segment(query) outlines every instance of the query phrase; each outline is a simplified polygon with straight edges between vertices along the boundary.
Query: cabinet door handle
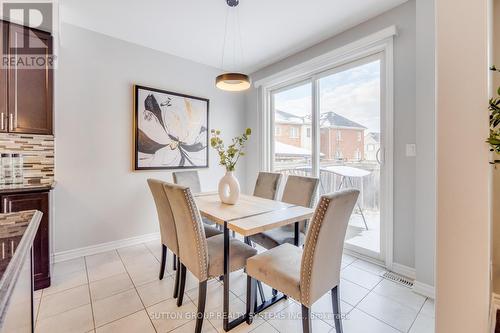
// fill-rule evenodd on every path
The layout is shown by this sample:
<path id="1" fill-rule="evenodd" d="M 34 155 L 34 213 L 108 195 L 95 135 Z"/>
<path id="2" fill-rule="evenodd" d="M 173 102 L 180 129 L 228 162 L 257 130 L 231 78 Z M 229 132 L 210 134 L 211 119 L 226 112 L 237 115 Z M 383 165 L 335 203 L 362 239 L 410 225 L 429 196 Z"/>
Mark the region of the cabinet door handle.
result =
<path id="1" fill-rule="evenodd" d="M 9 123 L 9 127 L 10 131 L 13 131 L 14 128 L 12 127 L 14 127 L 13 124 L 14 126 L 13 121 L 13 114 L 10 114 Z"/>
<path id="2" fill-rule="evenodd" d="M 4 123 L 4 113 L 2 113 L 4 112 L 0 113 L 0 126 L 1 130 L 5 130 Z"/>

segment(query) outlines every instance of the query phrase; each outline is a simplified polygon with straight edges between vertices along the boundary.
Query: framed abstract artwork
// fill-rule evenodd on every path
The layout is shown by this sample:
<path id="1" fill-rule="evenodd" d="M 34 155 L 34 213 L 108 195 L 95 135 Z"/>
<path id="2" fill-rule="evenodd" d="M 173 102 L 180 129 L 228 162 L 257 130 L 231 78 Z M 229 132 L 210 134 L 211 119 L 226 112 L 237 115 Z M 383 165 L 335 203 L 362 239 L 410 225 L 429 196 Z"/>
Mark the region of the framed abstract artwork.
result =
<path id="1" fill-rule="evenodd" d="M 207 99 L 142 86 L 134 85 L 134 165 L 136 170 L 179 169 L 208 168 L 208 151 L 209 133 L 208 129 L 209 109 L 209 100 Z"/>

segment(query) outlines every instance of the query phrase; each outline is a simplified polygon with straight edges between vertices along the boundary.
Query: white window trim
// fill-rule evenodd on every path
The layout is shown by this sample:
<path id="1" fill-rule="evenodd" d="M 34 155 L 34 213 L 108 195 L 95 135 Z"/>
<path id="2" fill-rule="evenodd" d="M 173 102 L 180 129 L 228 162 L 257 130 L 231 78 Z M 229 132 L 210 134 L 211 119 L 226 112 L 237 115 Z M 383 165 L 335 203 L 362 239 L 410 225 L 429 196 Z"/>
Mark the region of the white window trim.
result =
<path id="1" fill-rule="evenodd" d="M 260 98 L 259 112 L 260 140 L 260 170 L 271 170 L 272 164 L 271 156 L 274 150 L 272 139 L 274 133 L 272 107 L 271 91 L 287 86 L 295 82 L 304 81 L 313 76 L 328 70 L 380 52 L 384 52 L 385 72 L 380 74 L 384 76 L 385 86 L 385 95 L 381 96 L 385 105 L 385 113 L 380 115 L 385 118 L 385 150 L 381 151 L 381 160 L 388 175 L 391 176 L 384 177 L 385 195 L 384 201 L 387 205 L 384 210 L 386 216 L 380 216 L 386 221 L 385 230 L 381 233 L 386 247 L 382 249 L 385 260 L 385 265 L 388 269 L 392 269 L 393 263 L 393 159 L 394 89 L 394 77 L 393 40 L 397 33 L 397 26 L 391 26 L 382 30 L 302 63 L 262 79 L 254 82 L 255 87 L 259 88 Z M 312 150 L 317 158 L 312 161 L 314 171 L 319 164 L 319 136 L 319 124 L 317 120 L 312 123 L 312 139 Z M 315 95 L 317 80 L 312 81 L 312 106 L 314 111 L 320 97 Z"/>

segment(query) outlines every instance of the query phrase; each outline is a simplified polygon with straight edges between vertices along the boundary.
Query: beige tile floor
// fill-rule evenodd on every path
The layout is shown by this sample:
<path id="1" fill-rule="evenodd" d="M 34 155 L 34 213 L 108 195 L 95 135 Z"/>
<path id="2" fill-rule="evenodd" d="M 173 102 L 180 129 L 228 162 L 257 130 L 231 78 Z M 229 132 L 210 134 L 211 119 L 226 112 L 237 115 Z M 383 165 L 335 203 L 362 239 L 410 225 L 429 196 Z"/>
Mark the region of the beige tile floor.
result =
<path id="1" fill-rule="evenodd" d="M 158 281 L 159 262 L 161 247 L 159 242 L 152 242 L 58 263 L 53 266 L 53 282 L 51 287 L 35 293 L 36 333 L 98 332 L 142 333 L 153 332 L 193 332 L 197 300 L 197 280 L 192 276 L 188 276 L 183 307 L 178 308 L 172 296 L 173 282 L 170 252 L 165 279 Z M 344 255 L 341 276 L 341 306 L 346 318 L 343 322 L 345 333 L 390 333 L 395 332 L 430 333 L 434 332 L 434 301 L 414 293 L 409 289 L 379 277 L 382 268 L 367 262 Z M 300 306 L 291 299 L 279 303 L 259 315 L 251 326 L 242 324 L 231 332 L 274 333 L 278 332 L 289 333 L 301 332 Z M 203 332 L 212 333 L 223 332 L 221 315 L 222 309 L 222 283 L 213 279 L 209 282 L 206 309 L 209 318 L 204 323 Z M 315 333 L 334 332 L 330 295 L 326 295 L 313 305 L 313 329 Z M 245 308 L 246 277 L 243 271 L 232 273 L 230 307 L 233 314 L 243 313 Z M 268 296 L 271 290 L 265 286 L 265 291 Z"/>

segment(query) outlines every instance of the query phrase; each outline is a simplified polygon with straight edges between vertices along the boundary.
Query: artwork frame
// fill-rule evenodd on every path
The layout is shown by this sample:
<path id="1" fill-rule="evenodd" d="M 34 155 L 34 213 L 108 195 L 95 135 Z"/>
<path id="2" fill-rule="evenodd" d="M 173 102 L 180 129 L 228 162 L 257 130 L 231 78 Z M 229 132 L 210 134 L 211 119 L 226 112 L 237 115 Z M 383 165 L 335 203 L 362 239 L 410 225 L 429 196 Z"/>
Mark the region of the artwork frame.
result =
<path id="1" fill-rule="evenodd" d="M 209 168 L 209 99 L 165 90 L 141 85 L 133 85 L 134 103 L 134 123 L 133 127 L 134 147 L 133 165 L 135 171 L 148 170 L 168 170 Z M 156 161 L 161 159 L 160 152 L 164 155 L 161 164 Z M 175 124 L 169 124 L 168 114 Z M 188 142 L 181 140 L 180 132 L 183 138 L 188 138 Z M 166 112 L 170 106 L 173 113 Z M 163 138 L 157 141 L 158 135 Z M 180 119 L 186 120 L 183 123 Z M 196 120 L 192 121 L 193 116 Z M 154 127 L 152 130 L 150 124 Z"/>

